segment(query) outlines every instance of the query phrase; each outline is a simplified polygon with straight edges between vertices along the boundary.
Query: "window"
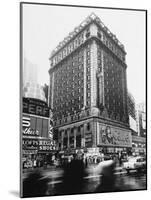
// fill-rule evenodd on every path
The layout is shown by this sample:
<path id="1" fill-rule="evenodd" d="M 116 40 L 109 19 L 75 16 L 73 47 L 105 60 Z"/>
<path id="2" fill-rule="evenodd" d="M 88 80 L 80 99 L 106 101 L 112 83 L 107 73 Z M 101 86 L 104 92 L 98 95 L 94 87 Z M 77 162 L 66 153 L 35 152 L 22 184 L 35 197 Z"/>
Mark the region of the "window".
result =
<path id="1" fill-rule="evenodd" d="M 88 99 L 87 104 L 88 107 L 90 105 L 90 101 Z"/>
<path id="2" fill-rule="evenodd" d="M 98 38 L 102 39 L 101 38 L 101 34 L 102 33 L 98 32 L 97 33 Z"/>
<path id="3" fill-rule="evenodd" d="M 87 97 L 90 97 L 90 92 L 88 92 L 87 95 Z"/>
<path id="4" fill-rule="evenodd" d="M 90 59 L 87 59 L 87 64 L 91 63 L 90 62 Z"/>
<path id="5" fill-rule="evenodd" d="M 90 123 L 87 123 L 87 129 L 89 132 L 90 128 Z"/>
<path id="6" fill-rule="evenodd" d="M 74 91 L 72 91 L 72 96 L 74 96 Z"/>
<path id="7" fill-rule="evenodd" d="M 90 84 L 88 82 L 87 87 L 90 88 Z"/>

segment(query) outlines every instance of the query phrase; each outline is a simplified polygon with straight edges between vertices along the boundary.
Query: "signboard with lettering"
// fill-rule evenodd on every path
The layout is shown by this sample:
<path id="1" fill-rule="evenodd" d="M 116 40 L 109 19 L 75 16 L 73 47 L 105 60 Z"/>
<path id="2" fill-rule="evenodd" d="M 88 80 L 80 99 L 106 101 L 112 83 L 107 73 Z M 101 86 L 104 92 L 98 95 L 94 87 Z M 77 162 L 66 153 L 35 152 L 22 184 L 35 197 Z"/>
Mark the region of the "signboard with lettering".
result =
<path id="1" fill-rule="evenodd" d="M 25 137 L 27 138 L 23 138 L 23 144 L 22 142 L 23 148 L 23 150 L 37 150 L 38 152 L 47 151 L 55 150 L 55 146 L 56 146 L 54 141 L 50 139 L 45 138 L 45 139 L 38 138 L 34 139 L 36 138 L 32 139 L 34 138 L 29 138 Z"/>
<path id="2" fill-rule="evenodd" d="M 41 151 L 46 151 L 55 150 L 55 144 L 53 140 L 47 139 L 40 139 L 39 142 L 38 150 Z"/>
<path id="3" fill-rule="evenodd" d="M 27 116 L 23 115 L 22 120 L 23 135 L 35 136 L 39 136 L 39 130 L 35 129 L 35 124 L 32 123 L 31 125 L 31 120 L 30 116 L 26 115 Z"/>
<path id="4" fill-rule="evenodd" d="M 27 98 L 23 98 L 23 113 L 26 113 L 36 115 L 47 117 L 49 117 L 49 106 L 48 108 L 47 103 L 37 99 Z"/>
<path id="5" fill-rule="evenodd" d="M 27 114 L 23 114 L 22 121 L 22 132 L 23 136 L 35 136 L 48 137 L 52 134 L 52 124 L 50 128 L 49 119 L 50 118 L 43 118 L 38 116 L 34 116 Z M 51 134 L 50 133 L 49 131 L 51 131 Z"/>
<path id="6" fill-rule="evenodd" d="M 39 143 L 38 139 L 34 139 L 28 138 L 30 139 L 24 138 L 23 141 L 22 146 L 23 144 L 23 150 L 37 150 L 38 148 Z"/>
<path id="7" fill-rule="evenodd" d="M 100 124 L 99 125 L 99 131 L 98 129 L 99 138 L 98 145 L 104 146 L 108 146 L 123 147 L 132 147 L 132 139 L 131 132 L 128 130 L 120 128 L 116 128 L 111 126 Z"/>

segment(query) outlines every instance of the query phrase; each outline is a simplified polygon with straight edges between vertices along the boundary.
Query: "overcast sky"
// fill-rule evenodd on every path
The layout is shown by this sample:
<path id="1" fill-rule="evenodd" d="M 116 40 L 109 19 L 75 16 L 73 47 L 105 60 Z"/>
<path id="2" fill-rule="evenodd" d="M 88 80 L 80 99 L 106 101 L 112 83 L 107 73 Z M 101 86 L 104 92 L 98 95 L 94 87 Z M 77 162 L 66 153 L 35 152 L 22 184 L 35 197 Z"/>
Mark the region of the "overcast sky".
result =
<path id="1" fill-rule="evenodd" d="M 49 57 L 51 52 L 58 44 L 61 41 L 77 26 L 89 15 L 94 12 L 109 29 L 112 33 L 116 35 L 119 40 L 125 47 L 127 53 L 126 57 L 127 69 L 127 77 L 128 89 L 134 97 L 137 104 L 145 100 L 145 95 L 146 90 L 145 85 L 146 81 L 145 76 L 146 72 L 145 57 L 146 59 L 145 44 L 145 35 L 146 37 L 145 28 L 145 12 L 139 11 L 118 10 L 89 8 L 69 7 L 54 6 L 42 5 L 37 5 L 25 4 L 23 11 L 23 48 L 24 56 L 32 63 L 37 65 L 38 70 L 38 80 L 40 84 L 49 83 L 49 78 L 48 71 L 50 66 L 49 63 Z"/>

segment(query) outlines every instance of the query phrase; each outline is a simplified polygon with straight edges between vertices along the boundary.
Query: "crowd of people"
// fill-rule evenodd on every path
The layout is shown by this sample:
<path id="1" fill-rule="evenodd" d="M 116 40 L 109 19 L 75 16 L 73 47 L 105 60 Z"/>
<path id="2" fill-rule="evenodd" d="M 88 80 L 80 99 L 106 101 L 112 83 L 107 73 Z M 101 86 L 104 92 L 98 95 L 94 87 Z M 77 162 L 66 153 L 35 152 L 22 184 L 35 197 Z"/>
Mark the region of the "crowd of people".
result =
<path id="1" fill-rule="evenodd" d="M 57 185 L 56 188 L 58 194 L 82 194 L 84 190 L 85 184 L 86 179 L 84 178 L 88 176 L 86 169 L 87 165 L 92 164 L 96 164 L 101 163 L 100 168 L 101 169 L 97 172 L 103 176 L 101 176 L 100 185 L 97 187 L 95 192 L 98 192 L 113 191 L 117 189 L 114 186 L 114 173 L 115 161 L 110 159 L 111 158 L 106 161 L 100 160 L 100 158 L 96 156 L 96 158 L 88 157 L 84 157 L 84 155 L 75 155 L 77 154 L 70 156 L 70 158 L 66 160 L 64 156 L 62 159 L 62 165 L 63 173 L 61 182 L 62 183 Z M 48 188 L 48 182 L 51 180 L 43 179 L 41 173 L 38 169 L 29 174 L 29 176 L 24 180 L 23 185 L 23 191 L 24 197 L 32 196 L 36 196 L 49 195 L 51 194 L 50 188 Z M 32 191 L 31 188 L 31 184 L 32 186 Z"/>
<path id="2" fill-rule="evenodd" d="M 102 153 L 98 155 L 90 155 L 84 154 L 76 155 L 78 154 L 66 155 L 56 155 L 58 156 L 53 155 L 49 159 L 42 159 L 36 158 L 36 157 L 32 159 L 30 158 L 26 158 L 23 163 L 23 169 L 28 169 L 26 168 L 32 169 L 39 168 L 43 167 L 45 169 L 52 166 L 57 167 L 64 167 L 62 166 L 66 163 L 69 163 L 77 156 L 81 157 L 86 168 L 88 166 L 97 164 L 105 160 L 113 160 L 120 166 L 122 166 L 123 161 L 127 159 L 127 155 L 119 154 L 107 154 L 105 155 Z"/>

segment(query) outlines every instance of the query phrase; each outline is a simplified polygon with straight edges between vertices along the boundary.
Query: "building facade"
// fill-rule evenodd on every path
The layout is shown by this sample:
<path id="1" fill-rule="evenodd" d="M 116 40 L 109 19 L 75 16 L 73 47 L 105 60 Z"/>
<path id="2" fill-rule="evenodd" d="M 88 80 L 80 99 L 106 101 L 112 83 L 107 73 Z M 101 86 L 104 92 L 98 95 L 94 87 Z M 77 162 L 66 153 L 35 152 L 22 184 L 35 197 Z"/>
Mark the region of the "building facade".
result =
<path id="1" fill-rule="evenodd" d="M 137 121 L 138 135 L 142 137 L 146 137 L 146 107 L 144 103 L 141 103 L 137 105 Z"/>
<path id="2" fill-rule="evenodd" d="M 127 102 L 127 87 L 126 72 L 127 66 L 125 60 L 126 53 L 124 47 L 95 14 L 91 14 L 77 27 L 62 41 L 52 53 L 50 57 L 50 66 L 49 73 L 50 77 L 49 98 L 49 105 L 53 111 L 54 128 L 57 129 L 57 140 L 58 148 L 62 151 L 66 150 L 77 151 L 80 149 L 87 152 L 98 152 L 103 151 L 109 153 L 124 150 L 125 152 L 127 148 L 131 148 L 131 132 L 129 128 L 129 120 Z"/>
<path id="3" fill-rule="evenodd" d="M 23 168 L 29 167 L 28 165 L 29 161 L 31 163 L 35 160 L 37 161 L 37 166 L 41 166 L 38 163 L 44 163 L 44 161 L 50 161 L 52 156 L 55 152 L 55 143 L 53 137 L 53 124 L 51 111 L 49 107 L 48 108 L 47 95 L 47 86 L 43 87 L 37 83 L 37 70 L 36 65 L 34 65 L 26 59 L 24 59 L 23 73 L 23 77 L 22 106 L 22 152 Z"/>
<path id="4" fill-rule="evenodd" d="M 22 124 L 22 158 L 24 162 L 24 166 L 25 164 L 26 166 L 30 159 L 30 161 L 36 160 L 37 162 L 37 166 L 41 166 L 38 163 L 46 161 L 50 161 L 50 160 L 52 156 L 55 152 L 55 145 L 53 137 L 52 126 L 52 121 L 50 117 L 50 111 L 48 106 L 47 103 L 38 99 L 31 98 L 27 98 L 23 97 L 23 103 Z"/>
<path id="5" fill-rule="evenodd" d="M 132 154 L 135 155 L 142 155 L 146 154 L 146 128 L 145 107 L 143 103 L 142 105 L 142 103 L 136 106 L 134 96 L 133 98 L 132 94 L 128 93 L 128 104 L 129 122 L 132 135 Z"/>
<path id="6" fill-rule="evenodd" d="M 136 111 L 135 100 L 134 98 L 130 92 L 128 92 L 128 107 L 129 121 L 130 128 L 132 132 L 132 135 L 138 136 L 137 126 Z"/>

